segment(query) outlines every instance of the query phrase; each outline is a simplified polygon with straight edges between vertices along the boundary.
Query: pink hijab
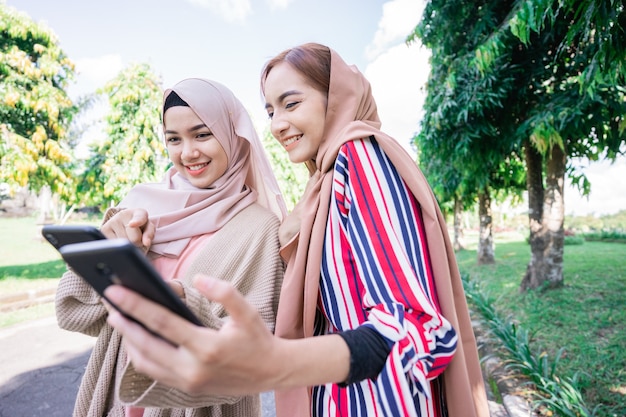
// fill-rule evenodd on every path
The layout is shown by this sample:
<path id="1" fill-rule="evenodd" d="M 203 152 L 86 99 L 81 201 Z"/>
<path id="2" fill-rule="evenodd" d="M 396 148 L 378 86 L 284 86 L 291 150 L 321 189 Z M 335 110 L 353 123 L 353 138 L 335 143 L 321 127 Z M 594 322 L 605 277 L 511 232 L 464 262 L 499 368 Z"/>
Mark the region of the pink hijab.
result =
<path id="1" fill-rule="evenodd" d="M 356 67 L 347 65 L 337 53 L 331 49 L 330 80 L 324 137 L 314 162 L 309 161 L 313 186 L 308 187 L 299 203 L 307 210 L 302 213 L 300 231 L 280 252 L 289 260 L 282 287 L 276 324 L 276 335 L 287 338 L 312 337 L 318 296 L 323 242 L 331 193 L 333 167 L 340 148 L 344 143 L 373 135 L 402 177 L 421 206 L 437 293 L 444 317 L 450 321 L 460 337 L 454 358 L 443 374 L 449 417 L 489 417 L 489 411 L 475 339 L 463 288 L 452 247 L 447 232 L 445 221 L 429 185 L 413 159 L 396 140 L 379 130 L 380 123 L 369 83 Z M 309 394 L 306 389 L 276 391 L 277 417 L 308 416 L 310 412 Z"/>
<path id="2" fill-rule="evenodd" d="M 163 182 L 136 185 L 118 205 L 124 208 L 143 208 L 148 211 L 150 219 L 157 226 L 151 252 L 178 257 L 193 236 L 214 232 L 218 230 L 245 207 L 257 202 L 271 211 L 282 221 L 286 213 L 286 207 L 276 179 L 247 111 L 230 90 L 221 84 L 207 79 L 191 78 L 182 81 L 164 92 L 163 103 L 172 91 L 179 95 L 214 134 L 228 156 L 228 166 L 226 172 L 207 189 L 199 189 L 192 185 L 172 167 L 166 173 Z"/>

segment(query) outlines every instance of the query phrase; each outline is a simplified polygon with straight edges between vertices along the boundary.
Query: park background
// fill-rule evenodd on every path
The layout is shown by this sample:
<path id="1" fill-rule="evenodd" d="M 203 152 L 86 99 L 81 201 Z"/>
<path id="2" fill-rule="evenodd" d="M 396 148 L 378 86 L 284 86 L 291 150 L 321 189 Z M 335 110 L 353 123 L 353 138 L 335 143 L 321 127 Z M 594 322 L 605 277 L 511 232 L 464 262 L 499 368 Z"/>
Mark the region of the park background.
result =
<path id="1" fill-rule="evenodd" d="M 20 11 L 54 33 L 63 52 L 75 63 L 76 79 L 67 86 L 68 96 L 76 102 L 113 82 L 109 92 L 120 86 L 120 75 L 137 64 L 147 63 L 147 75 L 160 79 L 162 89 L 185 77 L 200 76 L 216 79 L 229 86 L 246 105 L 262 133 L 267 137 L 267 123 L 258 89 L 258 74 L 264 61 L 284 48 L 308 41 L 324 42 L 338 51 L 348 62 L 357 65 L 371 81 L 384 129 L 395 137 L 414 155 L 413 138 L 421 127 L 431 51 L 417 41 L 407 44 L 406 39 L 420 21 L 425 3 L 417 1 L 301 1 L 249 2 L 173 1 L 93 2 L 63 1 L 63 7 L 50 2 L 22 0 L 0 3 Z M 572 158 L 568 162 L 585 174 L 590 184 L 590 195 L 584 197 L 568 180 L 565 189 L 565 215 L 564 286 L 557 290 L 519 294 L 518 287 L 529 259 L 528 232 L 528 208 L 525 194 L 492 202 L 494 264 L 477 265 L 478 208 L 469 206 L 463 214 L 464 250 L 457 252 L 459 264 L 467 279 L 470 297 L 494 326 L 494 345 L 507 347 L 501 353 L 511 364 L 528 362 L 528 367 L 510 367 L 533 384 L 520 387 L 531 400 L 538 400 L 536 412 L 544 414 L 626 416 L 626 377 L 624 373 L 624 314 L 619 308 L 624 302 L 625 277 L 622 268 L 626 247 L 621 243 L 626 222 L 626 164 L 621 154 L 613 161 Z M 2 201 L 1 234 L 0 295 L 9 295 L 18 290 L 43 291 L 53 288 L 64 267 L 57 254 L 38 237 L 41 222 L 80 222 L 99 224 L 99 217 L 73 209 L 50 196 L 58 204 L 42 218 L 42 199 L 24 187 Z M 107 140 L 109 104 L 100 97 L 76 119 L 83 125 L 72 149 L 76 157 L 90 160 L 89 145 Z M 53 314 L 50 303 L 15 312 L 1 313 L 4 325 L 42 314 Z M 291 171 L 281 165 L 291 185 L 301 172 Z M 290 202 L 297 198 L 298 186 L 293 189 Z M 495 306 L 496 316 L 488 309 L 479 306 Z"/>

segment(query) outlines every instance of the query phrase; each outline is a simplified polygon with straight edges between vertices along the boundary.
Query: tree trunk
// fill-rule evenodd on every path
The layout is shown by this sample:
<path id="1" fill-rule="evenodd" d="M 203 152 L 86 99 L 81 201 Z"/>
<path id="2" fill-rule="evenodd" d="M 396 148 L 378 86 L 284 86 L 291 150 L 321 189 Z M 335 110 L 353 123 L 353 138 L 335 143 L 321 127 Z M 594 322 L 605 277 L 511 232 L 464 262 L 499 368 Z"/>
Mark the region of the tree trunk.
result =
<path id="1" fill-rule="evenodd" d="M 566 154 L 562 148 L 557 145 L 552 147 L 547 161 L 546 172 L 546 187 L 544 192 L 543 185 L 541 156 L 529 145 L 526 146 L 527 182 L 529 197 L 529 211 L 531 258 L 520 287 L 521 291 L 539 288 L 555 288 L 563 285 L 563 251 L 564 233 L 563 229 L 564 213 L 564 185 L 566 162 Z"/>
<path id="2" fill-rule="evenodd" d="M 480 223 L 479 230 L 479 239 L 477 253 L 477 261 L 479 265 L 484 264 L 491 264 L 495 263 L 494 247 L 492 231 L 492 222 L 491 201 L 488 188 L 485 187 L 482 191 L 478 193 L 479 201 L 479 219 Z"/>
<path id="3" fill-rule="evenodd" d="M 462 222 L 462 203 L 461 199 L 457 196 L 455 196 L 454 205 L 454 240 L 453 245 L 454 251 L 459 251 L 465 249 L 463 244 L 464 236 L 464 230 Z"/>

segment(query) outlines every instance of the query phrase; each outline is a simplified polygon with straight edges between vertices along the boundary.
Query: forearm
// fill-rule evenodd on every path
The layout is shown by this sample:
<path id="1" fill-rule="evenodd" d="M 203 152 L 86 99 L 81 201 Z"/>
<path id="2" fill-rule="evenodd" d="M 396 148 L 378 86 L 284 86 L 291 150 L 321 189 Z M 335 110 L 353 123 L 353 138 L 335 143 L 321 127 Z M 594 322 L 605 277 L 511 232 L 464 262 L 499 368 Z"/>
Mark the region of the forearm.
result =
<path id="1" fill-rule="evenodd" d="M 290 340 L 286 339 L 280 339 L 274 356 L 276 375 L 279 379 L 269 388 L 280 389 L 308 386 L 322 385 L 328 383 L 339 383 L 347 380 L 350 369 L 350 351 L 345 341 L 338 334 L 321 336 Z"/>
<path id="2" fill-rule="evenodd" d="M 80 277 L 72 271 L 68 270 L 63 276 L 59 283 L 55 296 L 55 310 L 58 324 L 60 328 L 70 331 L 83 333 L 92 336 L 97 336 L 106 322 L 107 315 L 107 311 L 101 301 L 101 297 Z"/>

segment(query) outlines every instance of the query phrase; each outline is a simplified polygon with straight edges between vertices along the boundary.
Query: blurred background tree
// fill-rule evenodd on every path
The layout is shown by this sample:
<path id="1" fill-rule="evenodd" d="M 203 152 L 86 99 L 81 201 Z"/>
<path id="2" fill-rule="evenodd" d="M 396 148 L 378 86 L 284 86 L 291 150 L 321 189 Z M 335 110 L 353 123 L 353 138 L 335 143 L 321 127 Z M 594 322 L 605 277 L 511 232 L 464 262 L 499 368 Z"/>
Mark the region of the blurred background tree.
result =
<path id="1" fill-rule="evenodd" d="M 626 74 L 624 70 L 626 35 L 626 13 L 623 2 L 595 0 L 565 0 L 487 1 L 433 0 L 428 2 L 421 21 L 408 38 L 409 43 L 419 39 L 432 50 L 431 67 L 421 131 L 416 137 L 418 147 L 428 158 L 420 159 L 436 189 L 446 189 L 439 199 L 447 199 L 453 196 L 470 199 L 491 193 L 517 194 L 524 180 L 528 197 L 531 255 L 526 274 L 520 285 L 521 290 L 563 286 L 564 199 L 563 194 L 566 173 L 585 193 L 589 191 L 589 182 L 568 163 L 570 158 L 613 159 L 621 152 L 626 141 Z M 435 173 L 447 165 L 449 171 L 460 171 L 462 180 L 452 184 L 444 174 L 442 186 Z M 486 208 L 490 199 L 481 202 Z"/>
<path id="2" fill-rule="evenodd" d="M 23 186 L 34 192 L 51 192 L 70 202 L 74 200 L 75 183 L 72 176 L 73 158 L 67 141 L 69 127 L 78 108 L 67 95 L 66 89 L 74 74 L 74 65 L 61 49 L 54 33 L 43 25 L 34 23 L 27 15 L 0 3 L 0 183 L 5 183 L 11 194 Z M 44 207 L 41 214 L 45 217 L 48 208 Z"/>
<path id="3" fill-rule="evenodd" d="M 105 208 L 117 204 L 135 184 L 143 182 L 157 182 L 161 180 L 168 164 L 164 141 L 161 132 L 161 107 L 163 92 L 161 81 L 147 63 L 131 65 L 124 69 L 112 80 L 97 92 L 104 95 L 108 101 L 108 112 L 105 117 L 106 126 L 104 139 L 90 145 L 89 156 L 80 175 L 77 190 L 84 204 Z"/>
<path id="4" fill-rule="evenodd" d="M 288 209 L 291 210 L 303 193 L 309 175 L 307 169 L 304 164 L 294 164 L 289 160 L 288 156 L 283 147 L 271 134 L 269 130 L 266 130 L 263 136 L 262 142 L 271 164 L 273 171 L 276 176 Z"/>

